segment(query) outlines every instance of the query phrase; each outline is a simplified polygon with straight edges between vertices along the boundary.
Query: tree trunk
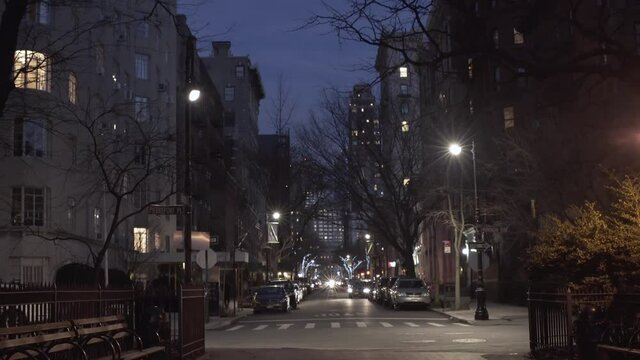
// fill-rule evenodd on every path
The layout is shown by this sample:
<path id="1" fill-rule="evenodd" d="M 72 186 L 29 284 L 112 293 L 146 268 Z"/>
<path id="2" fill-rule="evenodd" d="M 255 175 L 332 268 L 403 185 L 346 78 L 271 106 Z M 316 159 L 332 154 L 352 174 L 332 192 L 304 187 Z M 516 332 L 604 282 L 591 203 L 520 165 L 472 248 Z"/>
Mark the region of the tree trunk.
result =
<path id="1" fill-rule="evenodd" d="M 405 257 L 404 261 L 404 265 L 406 273 L 406 277 L 413 278 L 417 277 L 416 276 L 414 259 L 413 258 L 413 249 L 409 250 L 407 250 L 405 255 L 403 256 Z"/>
<path id="2" fill-rule="evenodd" d="M 454 304 L 455 310 L 459 310 L 461 307 L 461 293 L 460 268 L 460 250 L 457 246 L 454 252 L 455 272 L 455 300 Z"/>

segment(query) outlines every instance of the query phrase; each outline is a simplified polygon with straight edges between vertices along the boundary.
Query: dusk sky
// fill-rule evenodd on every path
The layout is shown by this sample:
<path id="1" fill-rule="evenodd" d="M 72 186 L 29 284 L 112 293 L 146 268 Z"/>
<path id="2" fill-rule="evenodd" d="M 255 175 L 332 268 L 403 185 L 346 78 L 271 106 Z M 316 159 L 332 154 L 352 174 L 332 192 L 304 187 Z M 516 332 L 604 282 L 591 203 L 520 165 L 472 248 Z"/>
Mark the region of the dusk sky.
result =
<path id="1" fill-rule="evenodd" d="M 371 81 L 373 74 L 357 69 L 364 64 L 372 64 L 375 58 L 375 48 L 352 42 L 340 43 L 334 32 L 327 28 L 316 28 L 294 31 L 315 11 L 322 11 L 321 0 L 201 0 L 194 5 L 184 5 L 179 8 L 180 12 L 187 15 L 190 26 L 199 38 L 199 50 L 202 55 L 210 55 L 212 40 L 228 40 L 232 42 L 231 49 L 234 55 L 249 55 L 253 64 L 258 66 L 266 93 L 266 97 L 261 104 L 260 119 L 260 133 L 269 133 L 274 132 L 267 118 L 268 110 L 276 93 L 278 75 L 282 72 L 287 81 L 296 104 L 294 127 L 306 120 L 309 109 L 316 106 L 321 92 L 323 88 L 334 87 L 347 91 L 358 81 Z M 195 4 L 188 0 L 179 0 L 184 3 Z"/>

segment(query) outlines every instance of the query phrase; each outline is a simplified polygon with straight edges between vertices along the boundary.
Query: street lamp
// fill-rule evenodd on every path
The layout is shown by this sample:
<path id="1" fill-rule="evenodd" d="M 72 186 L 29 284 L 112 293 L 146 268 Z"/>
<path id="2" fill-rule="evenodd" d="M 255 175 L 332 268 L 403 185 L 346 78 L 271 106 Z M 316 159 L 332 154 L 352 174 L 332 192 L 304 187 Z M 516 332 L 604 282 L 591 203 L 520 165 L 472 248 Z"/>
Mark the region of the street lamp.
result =
<path id="1" fill-rule="evenodd" d="M 281 217 L 281 212 L 275 211 L 271 215 L 271 220 L 267 214 L 267 241 L 265 245 L 266 255 L 266 280 L 269 281 L 270 279 L 270 258 L 271 256 L 270 251 L 271 249 L 270 244 L 278 244 L 277 231 L 279 222 L 278 222 Z"/>
<path id="2" fill-rule="evenodd" d="M 476 170 L 475 143 L 476 142 L 472 141 L 470 151 L 472 156 L 474 191 L 474 229 L 476 230 L 474 233 L 474 242 L 478 251 L 477 252 L 477 261 L 478 269 L 477 273 L 478 279 L 478 285 L 475 291 L 477 303 L 476 311 L 474 316 L 475 320 L 488 320 L 489 316 L 486 307 L 486 293 L 484 288 L 483 269 L 483 259 L 484 244 L 479 244 L 478 239 L 475 234 L 478 234 L 479 224 L 479 217 Z M 458 144 L 454 143 L 449 145 L 449 152 L 456 157 L 462 153 L 462 147 Z M 482 234 L 479 240 L 483 241 Z"/>
<path id="3" fill-rule="evenodd" d="M 278 211 L 275 211 L 274 213 L 273 211 L 272 218 L 277 221 L 280 219 L 281 215 Z"/>

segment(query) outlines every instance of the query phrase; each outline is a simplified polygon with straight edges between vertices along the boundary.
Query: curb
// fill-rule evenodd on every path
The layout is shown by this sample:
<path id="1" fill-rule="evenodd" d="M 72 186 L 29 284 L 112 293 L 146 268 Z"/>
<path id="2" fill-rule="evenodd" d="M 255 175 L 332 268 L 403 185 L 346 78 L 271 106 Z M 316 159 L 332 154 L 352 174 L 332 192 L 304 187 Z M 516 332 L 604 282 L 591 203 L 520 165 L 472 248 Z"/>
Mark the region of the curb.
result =
<path id="1" fill-rule="evenodd" d="M 215 321 L 208 324 L 205 324 L 205 331 L 211 330 L 215 330 L 220 328 L 232 325 L 236 323 L 240 320 L 247 316 L 249 314 L 239 314 L 234 317 L 219 321 Z"/>
<path id="2" fill-rule="evenodd" d="M 441 310 L 437 310 L 433 308 L 432 307 L 431 311 L 444 315 L 450 320 L 454 320 L 454 321 L 471 325 L 475 324 L 475 320 L 468 320 L 460 317 L 454 316 L 446 312 Z"/>

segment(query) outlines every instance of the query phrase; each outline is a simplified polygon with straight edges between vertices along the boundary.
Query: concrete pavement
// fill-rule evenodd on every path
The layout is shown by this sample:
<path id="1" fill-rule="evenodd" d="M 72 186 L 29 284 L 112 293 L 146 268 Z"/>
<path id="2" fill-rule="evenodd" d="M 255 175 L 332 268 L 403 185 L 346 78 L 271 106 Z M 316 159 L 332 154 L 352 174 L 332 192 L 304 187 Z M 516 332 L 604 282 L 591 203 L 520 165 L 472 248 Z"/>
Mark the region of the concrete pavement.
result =
<path id="1" fill-rule="evenodd" d="M 252 313 L 253 310 L 250 308 L 246 308 L 236 307 L 235 316 L 233 313 L 233 305 L 231 305 L 229 312 L 227 316 L 210 316 L 209 321 L 205 323 L 205 331 L 209 330 L 213 330 L 234 324 L 241 319 Z"/>
<path id="2" fill-rule="evenodd" d="M 522 321 L 528 321 L 528 311 L 527 307 L 498 303 L 488 302 L 486 306 L 489 316 L 489 320 L 475 320 L 475 314 L 476 304 L 473 300 L 469 305 L 469 310 L 450 310 L 434 307 L 431 309 L 434 311 L 445 315 L 464 323 L 478 325 L 497 325 L 521 320 Z"/>

